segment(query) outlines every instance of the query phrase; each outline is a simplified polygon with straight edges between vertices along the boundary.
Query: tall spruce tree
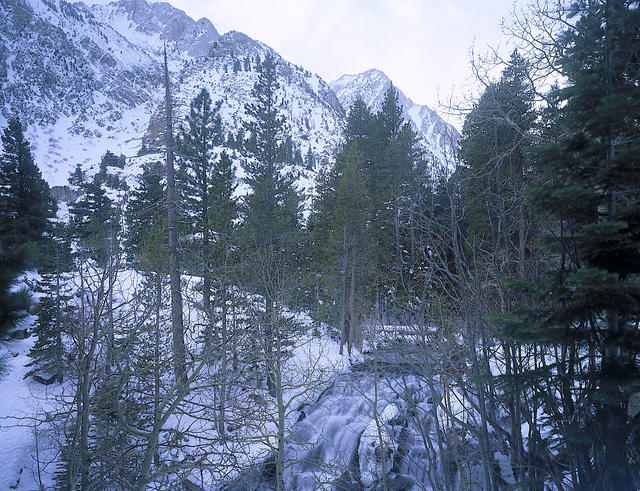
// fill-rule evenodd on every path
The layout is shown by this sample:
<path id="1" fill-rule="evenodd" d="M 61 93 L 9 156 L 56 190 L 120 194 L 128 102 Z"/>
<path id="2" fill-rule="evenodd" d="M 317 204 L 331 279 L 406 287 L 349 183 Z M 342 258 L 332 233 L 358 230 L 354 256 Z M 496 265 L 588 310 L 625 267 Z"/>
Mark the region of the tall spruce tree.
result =
<path id="1" fill-rule="evenodd" d="M 72 322 L 74 309 L 70 301 L 72 297 L 69 277 L 65 274 L 71 270 L 72 264 L 69 227 L 62 223 L 55 223 L 53 229 L 53 236 L 46 249 L 47 257 L 47 267 L 41 270 L 41 275 L 35 291 L 41 296 L 37 308 L 37 319 L 34 325 L 33 333 L 37 338 L 28 354 L 31 360 L 27 366 L 33 367 L 24 378 L 42 372 L 49 374 L 58 382 L 62 382 L 64 373 L 63 359 L 64 351 L 64 333 L 68 331 Z"/>
<path id="2" fill-rule="evenodd" d="M 167 240 L 166 207 L 165 187 L 163 181 L 164 173 L 159 163 L 153 163 L 144 166 L 137 188 L 132 192 L 127 204 L 126 216 L 127 230 L 127 235 L 125 243 L 127 253 L 134 266 L 144 272 L 154 273 L 160 276 L 165 275 L 167 271 L 168 256 L 165 245 Z"/>
<path id="3" fill-rule="evenodd" d="M 233 286 L 238 277 L 238 247 L 236 233 L 236 223 L 239 217 L 240 208 L 234 196 L 236 187 L 233 163 L 227 152 L 223 151 L 214 165 L 211 178 L 209 220 L 212 232 L 212 244 L 210 254 L 210 262 L 212 273 L 213 283 L 216 293 L 220 315 L 220 327 L 218 339 L 220 348 L 219 352 L 220 364 L 220 384 L 218 410 L 218 430 L 221 437 L 225 438 L 227 386 L 229 355 L 233 343 L 231 341 L 233 334 L 230 329 L 229 316 L 229 309 L 234 303 Z M 209 333 L 211 338 L 214 333 Z"/>
<path id="4" fill-rule="evenodd" d="M 370 297 L 368 289 L 371 279 L 370 273 L 371 261 L 370 200 L 367 192 L 366 179 L 362 170 L 362 157 L 355 142 L 344 149 L 340 158 L 340 176 L 335 194 L 335 200 L 333 214 L 334 228 L 332 237 L 339 266 L 341 291 L 340 296 L 341 311 L 340 322 L 340 353 L 346 343 L 350 356 L 354 345 L 361 350 L 362 340 L 361 324 L 366 310 L 362 307 Z"/>
<path id="5" fill-rule="evenodd" d="M 17 247 L 28 245 L 36 246 L 43 244 L 45 234 L 50 226 L 50 219 L 55 215 L 56 207 L 55 203 L 51 196 L 49 187 L 34 162 L 31 154 L 29 142 L 25 139 L 22 125 L 18 119 L 14 118 L 4 130 L 2 136 L 3 149 L 0 161 L 0 235 L 6 248 Z"/>
<path id="6" fill-rule="evenodd" d="M 258 79 L 252 91 L 254 102 L 247 105 L 246 110 L 251 119 L 246 128 L 255 140 L 254 159 L 246 164 L 247 177 L 246 181 L 252 190 L 245 200 L 243 238 L 248 256 L 248 268 L 255 289 L 265 298 L 265 318 L 263 323 L 266 355 L 272 358 L 273 322 L 275 304 L 282 299 L 282 281 L 286 278 L 293 279 L 291 273 L 294 266 L 299 230 L 299 197 L 295 188 L 292 174 L 281 174 L 282 163 L 278 160 L 280 144 L 286 139 L 285 123 L 279 112 L 277 65 L 272 54 L 267 54 L 262 62 Z M 272 374 L 267 373 L 268 386 L 273 387 Z"/>
<path id="7" fill-rule="evenodd" d="M 195 263 L 201 265 L 201 272 L 203 279 L 203 307 L 207 315 L 211 315 L 211 283 L 210 246 L 212 239 L 212 232 L 209 220 L 211 176 L 213 169 L 213 146 L 222 143 L 222 135 L 221 119 L 218 113 L 221 102 L 212 105 L 211 97 L 206 89 L 202 89 L 195 98 L 191 101 L 189 114 L 186 119 L 187 127 L 181 130 L 177 143 L 177 150 L 180 162 L 180 169 L 178 175 L 178 186 L 183 208 L 187 210 L 192 228 L 198 238 L 197 257 Z"/>
<path id="8" fill-rule="evenodd" d="M 461 190 L 461 205 L 465 212 L 464 232 L 474 247 L 469 253 L 474 255 L 476 263 L 491 279 L 485 286 L 486 298 L 481 299 L 491 315 L 505 315 L 517 306 L 506 287 L 508 281 L 518 278 L 523 280 L 534 276 L 530 266 L 532 252 L 535 248 L 536 233 L 530 215 L 526 210 L 527 200 L 523 188 L 532 182 L 534 174 L 527 159 L 526 149 L 531 143 L 535 114 L 533 110 L 533 92 L 529 79 L 528 64 L 515 50 L 499 80 L 489 85 L 465 120 L 461 150 L 462 161 L 452 179 Z M 521 431 L 523 419 L 532 420 L 530 409 L 521 407 L 523 391 L 530 381 L 522 376 L 523 357 L 517 344 L 508 338 L 502 338 L 501 353 L 504 359 L 506 377 L 498 377 L 496 391 L 510 418 L 510 444 L 512 473 L 516 479 L 524 481 L 532 476 L 535 465 L 530 458 L 525 458 L 523 435 Z M 489 342 L 486 336 L 481 336 L 483 345 Z"/>
<path id="9" fill-rule="evenodd" d="M 287 139 L 283 118 L 279 114 L 277 70 L 276 59 L 268 52 L 260 66 L 260 73 L 252 91 L 253 101 L 245 107 L 251 121 L 247 128 L 255 139 L 254 158 L 246 164 L 247 177 L 246 181 L 252 192 L 245 198 L 243 237 L 248 286 L 264 297 L 264 312 L 260 313 L 262 349 L 268 390 L 275 399 L 278 408 L 276 462 L 276 476 L 279 490 L 284 484 L 284 408 L 281 367 L 285 355 L 285 342 L 288 325 L 280 315 L 283 304 L 298 281 L 299 243 L 299 205 L 300 199 L 294 186 L 293 175 L 281 173 L 282 163 L 278 160 L 280 144 Z"/>
<path id="10" fill-rule="evenodd" d="M 239 216 L 239 206 L 233 195 L 237 186 L 235 182 L 235 175 L 232 161 L 227 152 L 223 151 L 214 164 L 211 179 L 210 194 L 209 221 L 212 233 L 212 245 L 210 253 L 211 268 L 214 273 L 216 287 L 226 296 L 225 292 L 231 285 L 231 274 L 234 269 L 237 259 L 235 239 L 235 223 Z M 222 300 L 223 306 L 226 301 Z"/>
<path id="11" fill-rule="evenodd" d="M 101 267 L 105 267 L 110 259 L 110 253 L 114 250 L 120 225 L 116 208 L 113 202 L 107 195 L 105 190 L 100 184 L 100 179 L 95 177 L 79 184 L 80 197 L 70 206 L 70 223 L 74 237 L 77 242 L 77 253 L 93 260 Z"/>

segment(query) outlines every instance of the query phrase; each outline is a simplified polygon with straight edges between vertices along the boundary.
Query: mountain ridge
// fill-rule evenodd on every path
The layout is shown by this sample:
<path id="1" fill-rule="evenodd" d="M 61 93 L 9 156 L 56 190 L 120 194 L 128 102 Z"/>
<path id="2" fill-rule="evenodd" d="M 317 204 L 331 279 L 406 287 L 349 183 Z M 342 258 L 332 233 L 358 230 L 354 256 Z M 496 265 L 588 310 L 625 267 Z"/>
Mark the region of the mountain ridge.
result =
<path id="1" fill-rule="evenodd" d="M 208 88 L 214 101 L 221 101 L 221 113 L 225 135 L 233 135 L 242 129 L 246 120 L 245 105 L 251 98 L 251 89 L 257 78 L 256 63 L 269 51 L 278 61 L 279 98 L 282 102 L 281 113 L 287 122 L 293 142 L 302 154 L 312 151 L 319 166 L 328 164 L 341 141 L 348 101 L 318 75 L 288 61 L 267 45 L 235 30 L 220 34 L 208 18 L 195 20 L 169 3 L 128 0 L 68 3 L 63 0 L 5 0 L 0 7 L 0 12 L 10 20 L 0 28 L 0 126 L 4 126 L 9 118 L 18 115 L 27 126 L 33 152 L 45 178 L 53 185 L 64 185 L 70 172 L 79 163 L 88 171 L 96 170 L 101 155 L 110 150 L 135 159 L 142 147 L 150 148 L 160 135 L 158 121 L 162 108 L 162 52 L 166 45 L 172 77 L 177 120 L 186 114 L 189 102 L 201 88 Z M 307 175 L 307 192 L 312 190 L 313 175 Z M 426 147 L 438 156 L 437 143 Z"/>

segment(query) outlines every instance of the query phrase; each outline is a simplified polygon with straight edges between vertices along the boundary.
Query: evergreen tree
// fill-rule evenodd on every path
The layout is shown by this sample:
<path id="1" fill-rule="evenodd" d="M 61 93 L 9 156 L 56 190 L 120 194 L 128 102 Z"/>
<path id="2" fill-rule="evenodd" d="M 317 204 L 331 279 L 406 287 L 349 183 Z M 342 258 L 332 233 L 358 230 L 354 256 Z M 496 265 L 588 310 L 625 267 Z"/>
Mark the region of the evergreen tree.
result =
<path id="1" fill-rule="evenodd" d="M 291 175 L 280 173 L 282 164 L 278 161 L 279 147 L 282 141 L 286 139 L 284 122 L 279 113 L 279 102 L 277 96 L 278 84 L 276 76 L 276 62 L 271 54 L 267 54 L 262 64 L 258 79 L 252 91 L 254 102 L 247 105 L 246 110 L 251 119 L 247 127 L 255 141 L 254 159 L 248 162 L 246 168 L 248 176 L 246 180 L 252 191 L 245 199 L 243 234 L 249 274 L 252 279 L 252 286 L 265 299 L 265 318 L 262 323 L 266 342 L 265 351 L 267 358 L 272 358 L 274 333 L 273 329 L 276 303 L 281 301 L 285 292 L 283 282 L 295 281 L 295 269 L 298 256 L 297 246 L 299 239 L 299 198 Z M 268 386 L 273 389 L 273 373 L 267 373 Z"/>
<path id="2" fill-rule="evenodd" d="M 372 210 L 364 167 L 365 163 L 356 141 L 345 145 L 338 154 L 334 166 L 322 172 L 318 178 L 317 192 L 308 225 L 312 251 L 311 256 L 316 276 L 313 280 L 316 284 L 316 312 L 330 325 L 338 325 L 341 348 L 346 344 L 350 354 L 354 344 L 357 348 L 362 341 L 361 323 L 368 318 L 372 304 L 372 286 L 375 267 L 375 249 L 373 223 L 371 219 Z"/>
<path id="3" fill-rule="evenodd" d="M 4 130 L 2 136 L 3 151 L 0 160 L 0 235 L 5 249 L 27 246 L 31 251 L 31 255 L 36 256 L 35 247 L 42 244 L 45 239 L 45 234 L 50 226 L 50 219 L 55 215 L 56 206 L 51 196 L 49 187 L 34 162 L 31 153 L 29 143 L 24 137 L 23 128 L 19 120 L 14 118 Z"/>
<path id="4" fill-rule="evenodd" d="M 42 177 L 32 158 L 29 143 L 24 137 L 22 125 L 15 117 L 4 130 L 2 136 L 2 153 L 0 157 L 0 333 L 14 326 L 19 319 L 24 318 L 31 299 L 25 290 L 11 291 L 13 284 L 24 269 L 38 264 L 45 259 L 38 248 L 45 244 L 51 227 L 50 220 L 55 214 L 56 206 L 50 194 L 49 187 Z"/>
<path id="5" fill-rule="evenodd" d="M 314 318 L 318 318 L 330 326 L 335 326 L 339 324 L 337 293 L 339 289 L 339 280 L 336 268 L 335 250 L 332 246 L 331 237 L 335 236 L 335 224 L 333 215 L 338 181 L 340 177 L 339 166 L 334 164 L 321 169 L 317 176 L 316 193 L 313 200 L 311 213 L 308 220 L 307 228 L 311 251 L 310 258 L 313 274 L 310 279 L 314 292 L 315 301 L 312 306 L 314 310 Z"/>
<path id="6" fill-rule="evenodd" d="M 85 180 L 79 184 L 80 197 L 70 207 L 72 233 L 77 242 L 79 254 L 92 259 L 101 267 L 105 267 L 110 259 L 111 253 L 117 249 L 117 239 L 120 225 L 115 207 L 112 200 L 108 197 L 104 189 L 99 183 L 99 179 L 89 180 Z M 75 183 L 76 173 L 72 177 Z"/>
<path id="7" fill-rule="evenodd" d="M 31 299 L 26 289 L 16 291 L 12 289 L 19 275 L 23 272 L 26 265 L 26 252 L 24 247 L 6 247 L 0 241 L 0 334 L 4 334 L 28 314 L 28 309 L 31 304 Z"/>
<path id="8" fill-rule="evenodd" d="M 474 255 L 477 267 L 491 280 L 486 282 L 484 303 L 490 315 L 504 315 L 513 311 L 518 306 L 505 287 L 510 280 L 535 277 L 532 258 L 535 253 L 537 237 L 536 229 L 526 207 L 527 203 L 524 187 L 536 178 L 527 159 L 527 149 L 530 144 L 535 116 L 533 109 L 533 92 L 530 82 L 528 64 L 515 50 L 499 80 L 489 85 L 465 120 L 461 149 L 462 163 L 458 167 L 452 180 L 460 188 L 460 204 L 466 214 L 462 229 L 474 249 L 464 251 Z M 502 338 L 500 347 L 504 361 L 506 377 L 498 377 L 495 390 L 510 416 L 510 444 L 512 471 L 515 478 L 523 482 L 534 478 L 538 464 L 532 454 L 527 454 L 521 428 L 523 420 L 530 420 L 537 402 L 526 408 L 521 408 L 522 394 L 527 393 L 529 380 L 522 376 L 522 352 L 510 338 Z M 529 444 L 535 450 L 541 442 L 537 438 Z M 483 343 L 488 342 L 484 331 Z"/>
<path id="9" fill-rule="evenodd" d="M 374 158 L 377 135 L 377 126 L 375 117 L 371 112 L 362 98 L 359 95 L 352 104 L 349 110 L 346 127 L 344 133 L 345 140 L 348 142 L 355 142 L 363 155 L 363 159 L 368 162 Z"/>
<path id="10" fill-rule="evenodd" d="M 226 282 L 229 282 L 228 272 L 223 273 L 224 269 L 228 267 L 232 256 L 234 243 L 234 226 L 239 214 L 239 207 L 233 196 L 236 188 L 233 163 L 227 152 L 223 151 L 213 167 L 209 192 L 210 198 L 209 217 L 213 238 L 213 242 L 211 254 L 212 269 L 217 273 L 218 282 L 222 277 L 227 277 Z"/>
<path id="11" fill-rule="evenodd" d="M 376 116 L 379 124 L 382 141 L 389 141 L 396 137 L 404 123 L 404 119 L 402 115 L 402 109 L 399 103 L 399 96 L 398 91 L 392 84 L 386 91 L 380 110 Z"/>
<path id="12" fill-rule="evenodd" d="M 78 163 L 68 179 L 69 184 L 72 186 L 75 191 L 79 190 L 80 186 L 86 179 L 85 173 L 82 168 L 81 164 Z"/>
<path id="13" fill-rule="evenodd" d="M 367 193 L 365 177 L 361 169 L 362 157 L 358 150 L 357 144 L 353 143 L 346 147 L 340 157 L 340 164 L 341 169 L 335 196 L 333 215 L 334 228 L 332 236 L 332 240 L 340 274 L 341 325 L 340 346 L 340 353 L 346 343 L 350 355 L 353 344 L 360 349 L 362 343 L 361 322 L 366 311 L 362 307 L 371 296 L 366 294 L 371 280 L 370 271 L 371 264 L 370 203 Z"/>
<path id="14" fill-rule="evenodd" d="M 304 159 L 304 164 L 307 169 L 312 170 L 314 169 L 316 162 L 316 160 L 311 146 L 309 146 L 306 155 Z"/>
<path id="15" fill-rule="evenodd" d="M 125 181 L 120 179 L 120 177 L 116 174 L 109 173 L 109 168 L 116 168 L 123 169 L 126 163 L 126 159 L 123 155 L 117 156 L 108 150 L 103 156 L 99 165 L 99 171 L 94 178 L 96 182 L 101 185 L 105 184 L 108 187 L 114 190 L 118 190 L 125 191 L 128 187 Z"/>
<path id="16" fill-rule="evenodd" d="M 463 131 L 462 150 L 463 165 L 458 169 L 456 179 L 461 184 L 471 235 L 481 248 L 492 249 L 495 243 L 500 250 L 517 244 L 516 253 L 509 256 L 519 258 L 520 263 L 514 262 L 510 270 L 504 273 L 515 276 L 516 272 L 524 267 L 524 249 L 526 245 L 523 241 L 527 234 L 526 205 L 523 191 L 526 184 L 533 180 L 525 152 L 531 140 L 527 136 L 532 131 L 535 115 L 533 108 L 533 92 L 529 82 L 528 66 L 525 60 L 515 50 L 499 81 L 488 87 L 465 120 Z"/>
<path id="17" fill-rule="evenodd" d="M 285 405 L 283 393 L 282 366 L 287 353 L 287 338 L 293 334 L 293 324 L 282 316 L 283 304 L 300 281 L 299 265 L 300 259 L 299 197 L 294 186 L 293 175 L 280 173 L 283 164 L 279 160 L 279 148 L 286 139 L 286 132 L 283 119 L 279 114 L 277 66 L 272 53 L 267 53 L 261 66 L 258 78 L 252 90 L 253 102 L 245 107 L 250 120 L 247 126 L 255 140 L 254 158 L 246 164 L 247 177 L 246 181 L 252 190 L 245 200 L 243 231 L 244 252 L 249 287 L 264 297 L 264 312 L 258 312 L 257 319 L 262 331 L 260 337 L 267 384 L 270 395 L 274 397 L 277 409 L 275 459 L 277 488 L 282 490 L 284 485 L 285 431 Z"/>
<path id="18" fill-rule="evenodd" d="M 33 367 L 25 376 L 25 378 L 40 372 L 51 374 L 58 383 L 62 382 L 64 373 L 63 359 L 64 351 L 63 339 L 71 324 L 74 310 L 70 301 L 73 297 L 70 287 L 68 283 L 69 279 L 65 272 L 71 271 L 72 263 L 70 241 L 70 236 L 67 226 L 58 222 L 54 227 L 54 236 L 46 250 L 49 258 L 47 269 L 42 272 L 35 291 L 41 295 L 37 309 L 37 319 L 34 326 L 33 333 L 37 338 L 29 353 L 31 360 L 27 366 Z"/>
<path id="19" fill-rule="evenodd" d="M 107 167 L 114 167 L 122 169 L 126 163 L 126 159 L 123 155 L 117 156 L 113 153 L 108 150 L 101 159 L 100 168 L 101 171 L 106 172 Z"/>
<path id="20" fill-rule="evenodd" d="M 234 305 L 233 285 L 237 283 L 239 268 L 238 248 L 236 237 L 236 223 L 239 217 L 240 208 L 233 196 L 236 188 L 233 163 L 227 152 L 223 151 L 214 165 L 211 180 L 209 218 L 213 239 L 211 250 L 210 263 L 212 269 L 213 285 L 216 290 L 220 315 L 220 328 L 216 335 L 212 332 L 207 333 L 209 346 L 214 340 L 219 347 L 220 377 L 220 384 L 217 421 L 219 434 L 224 440 L 226 432 L 226 405 L 228 376 L 229 355 L 232 350 L 232 337 L 235 333 L 230 329 L 229 316 L 229 307 Z"/>
<path id="21" fill-rule="evenodd" d="M 212 106 L 210 97 L 206 89 L 202 89 L 190 104 L 190 112 L 187 118 L 188 129 L 183 128 L 180 134 L 177 147 L 181 163 L 178 181 L 181 197 L 185 207 L 190 215 L 190 222 L 198 238 L 198 258 L 195 262 L 202 265 L 203 287 L 203 304 L 205 312 L 210 316 L 211 278 L 209 261 L 212 230 L 209 223 L 209 201 L 212 171 L 213 167 L 212 154 L 213 146 L 222 143 L 222 134 L 221 119 L 218 113 L 220 102 Z"/>
<path id="22" fill-rule="evenodd" d="M 143 271 L 153 272 L 163 276 L 167 271 L 168 254 L 165 247 L 167 231 L 165 206 L 166 202 L 165 187 L 163 181 L 164 173 L 160 163 L 144 165 L 138 186 L 132 193 L 127 205 L 126 219 L 127 225 L 126 250 L 130 260 Z"/>

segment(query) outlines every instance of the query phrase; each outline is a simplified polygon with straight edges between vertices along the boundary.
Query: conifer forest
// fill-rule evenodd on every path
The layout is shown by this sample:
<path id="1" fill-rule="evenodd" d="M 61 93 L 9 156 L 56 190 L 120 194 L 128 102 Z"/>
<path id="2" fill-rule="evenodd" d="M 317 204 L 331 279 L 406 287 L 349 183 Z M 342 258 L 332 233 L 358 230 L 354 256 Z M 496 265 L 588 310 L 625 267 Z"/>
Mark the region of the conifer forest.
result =
<path id="1" fill-rule="evenodd" d="M 553 490 L 640 491 L 640 3 L 636 0 L 537 0 L 504 12 L 501 39 L 510 49 L 468 56 L 474 90 L 437 111 L 414 103 L 378 69 L 342 77 L 330 84 L 238 30 L 221 35 L 206 17 L 197 22 L 167 3 L 127 0 L 76 3 L 62 0 L 0 0 L 0 407 L 0 490 L 385 490 Z"/>

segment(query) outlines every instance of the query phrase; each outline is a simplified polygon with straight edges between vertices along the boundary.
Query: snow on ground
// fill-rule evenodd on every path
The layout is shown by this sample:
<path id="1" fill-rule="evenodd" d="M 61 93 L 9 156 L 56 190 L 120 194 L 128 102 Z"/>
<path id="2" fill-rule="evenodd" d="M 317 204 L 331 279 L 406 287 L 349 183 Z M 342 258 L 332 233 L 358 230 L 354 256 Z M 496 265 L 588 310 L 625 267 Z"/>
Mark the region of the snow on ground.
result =
<path id="1" fill-rule="evenodd" d="M 0 490 L 10 489 L 27 490 L 52 488 L 57 459 L 55 440 L 48 438 L 49 423 L 43 423 L 48 412 L 53 413 L 62 393 L 74 389 L 67 383 L 44 386 L 30 378 L 24 379 L 30 359 L 28 354 L 36 338 L 31 338 L 0 343 L 0 356 L 6 360 L 4 372 L 0 374 L 0 452 L 4 472 L 0 476 Z M 331 383 L 339 372 L 348 370 L 349 362 L 347 357 L 339 354 L 339 345 L 325 333 L 325 329 L 314 329 L 315 335 L 310 333 L 313 321 L 306 313 L 285 311 L 285 315 L 306 328 L 307 333 L 297 337 L 291 356 L 286 362 L 283 372 L 284 398 L 289 407 L 287 411 L 287 428 L 293 426 L 299 415 L 298 409 L 314 402 Z M 261 398 L 265 401 L 265 419 L 261 425 L 249 426 L 235 435 L 242 441 L 245 437 L 250 445 L 238 443 L 235 461 L 249 465 L 269 453 L 267 434 L 275 434 L 275 421 L 270 410 L 273 402 L 266 392 L 266 388 L 256 388 L 248 393 L 237 392 L 236 397 Z M 141 276 L 133 271 L 122 271 L 118 276 L 115 296 L 121 301 L 125 301 L 142 287 Z M 200 301 L 194 294 L 201 279 L 193 276 L 183 276 L 185 287 L 185 326 L 199 324 L 192 306 Z M 187 415 L 175 416 L 168 421 L 165 427 L 184 428 L 201 431 L 203 435 L 211 435 L 215 430 L 208 421 L 193 421 Z M 18 328 L 31 330 L 36 319 L 35 315 L 29 315 Z M 34 285 L 38 275 L 32 272 L 20 281 L 19 285 Z M 194 332 L 187 332 L 187 344 L 196 349 L 197 336 Z M 225 476 L 212 475 L 216 481 Z M 37 433 L 35 427 L 35 422 L 40 422 Z M 202 393 L 205 399 L 210 395 Z"/>
<path id="2" fill-rule="evenodd" d="M 34 490 L 40 488 L 36 460 L 36 453 L 33 415 L 41 412 L 40 401 L 45 396 L 48 389 L 30 378 L 25 380 L 24 376 L 29 369 L 25 366 L 29 361 L 28 353 L 35 340 L 31 337 L 23 340 L 15 340 L 0 344 L 0 355 L 7 363 L 6 369 L 0 378 L 0 448 L 1 464 L 3 471 L 0 475 L 0 489 Z M 48 488 L 52 486 L 51 478 L 53 469 L 41 472 L 42 484 Z M 30 328 L 36 317 L 31 315 L 19 327 Z"/>

